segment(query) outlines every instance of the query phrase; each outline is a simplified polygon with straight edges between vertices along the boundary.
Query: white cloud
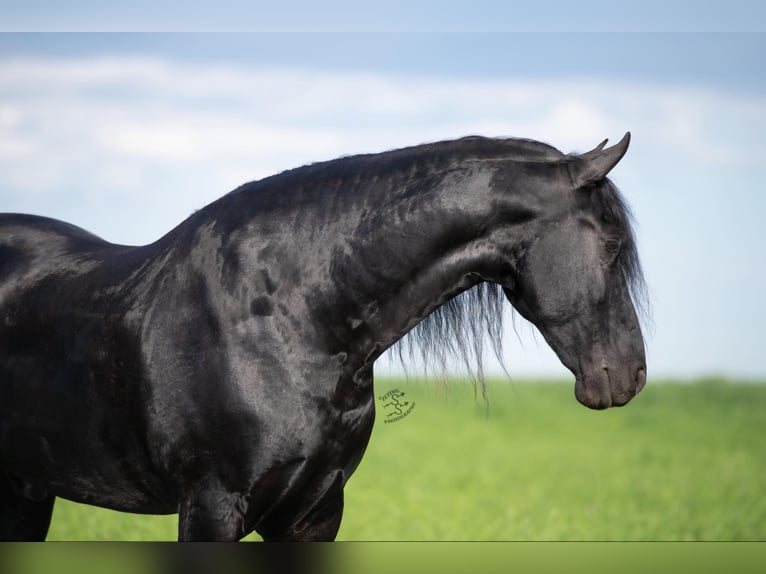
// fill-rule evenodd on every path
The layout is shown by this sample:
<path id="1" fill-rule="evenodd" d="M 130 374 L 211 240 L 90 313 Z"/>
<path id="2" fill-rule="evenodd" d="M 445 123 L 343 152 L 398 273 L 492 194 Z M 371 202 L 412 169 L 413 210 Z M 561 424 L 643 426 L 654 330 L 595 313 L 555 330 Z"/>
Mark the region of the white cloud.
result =
<path id="1" fill-rule="evenodd" d="M 238 69 L 231 67 L 179 65 L 156 59 L 99 58 L 91 60 L 7 60 L 0 62 L 0 127 L 3 131 L 3 159 L 32 160 L 65 148 L 67 156 L 112 154 L 127 161 L 198 162 L 206 157 L 212 167 L 224 154 L 228 162 L 263 154 L 276 162 L 326 158 L 334 154 L 416 143 L 433 138 L 485 131 L 490 135 L 517 135 L 547 140 L 562 148 L 586 148 L 607 136 L 618 137 L 627 129 L 634 129 L 638 136 L 686 155 L 712 161 L 735 162 L 737 143 L 726 138 L 711 140 L 711 133 L 731 133 L 731 125 L 750 126 L 750 137 L 766 122 L 764 98 L 741 98 L 733 108 L 731 96 L 692 89 L 612 84 L 595 81 L 472 81 L 386 76 L 367 73 L 351 73 Z M 763 154 L 747 154 L 747 162 Z"/>

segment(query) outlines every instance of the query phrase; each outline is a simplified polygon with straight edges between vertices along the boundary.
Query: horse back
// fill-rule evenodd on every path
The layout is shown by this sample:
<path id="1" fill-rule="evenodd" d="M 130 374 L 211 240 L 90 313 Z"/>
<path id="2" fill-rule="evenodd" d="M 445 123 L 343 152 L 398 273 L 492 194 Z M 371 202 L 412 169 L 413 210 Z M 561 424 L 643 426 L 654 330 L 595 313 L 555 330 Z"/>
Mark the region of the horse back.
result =
<path id="1" fill-rule="evenodd" d="M 108 248 L 109 244 L 98 237 L 76 226 L 53 219 L 25 214 L 0 214 L 0 289 L 3 283 L 30 271 L 35 271 L 35 275 L 43 274 L 47 271 L 63 271 L 65 265 L 69 263 L 71 272 L 77 269 L 76 260 L 89 251 Z M 53 264 L 55 268 L 45 269 L 46 264 Z M 31 269 L 36 262 L 40 265 L 39 269 Z"/>
<path id="2" fill-rule="evenodd" d="M 87 502 L 100 483 L 113 484 L 120 495 L 102 500 L 107 506 L 128 508 L 154 506 L 146 492 L 157 492 L 161 487 L 149 485 L 137 486 L 147 481 L 137 470 L 146 465 L 139 387 L 143 378 L 138 338 L 125 319 L 131 290 L 126 279 L 133 276 L 145 258 L 142 249 L 113 245 L 78 227 L 51 219 L 26 215 L 2 214 L 0 218 L 0 466 L 60 495 Z M 70 484 L 78 484 L 77 491 L 68 491 Z M 89 477 L 82 474 L 90 466 Z"/>

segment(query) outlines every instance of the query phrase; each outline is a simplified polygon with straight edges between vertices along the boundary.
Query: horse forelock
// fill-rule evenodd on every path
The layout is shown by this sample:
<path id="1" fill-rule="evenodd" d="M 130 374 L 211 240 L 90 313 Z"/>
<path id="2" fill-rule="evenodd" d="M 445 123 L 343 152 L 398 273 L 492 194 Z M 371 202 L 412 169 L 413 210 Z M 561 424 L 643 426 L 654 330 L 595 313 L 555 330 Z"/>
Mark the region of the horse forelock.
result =
<path id="1" fill-rule="evenodd" d="M 635 220 L 629 205 L 616 186 L 606 178 L 602 185 L 597 186 L 594 192 L 598 194 L 599 201 L 612 222 L 621 230 L 623 237 L 623 245 L 618 255 L 616 263 L 626 282 L 634 306 L 639 316 L 646 321 L 650 320 L 651 311 L 649 303 L 648 290 L 639 256 L 635 230 Z"/>

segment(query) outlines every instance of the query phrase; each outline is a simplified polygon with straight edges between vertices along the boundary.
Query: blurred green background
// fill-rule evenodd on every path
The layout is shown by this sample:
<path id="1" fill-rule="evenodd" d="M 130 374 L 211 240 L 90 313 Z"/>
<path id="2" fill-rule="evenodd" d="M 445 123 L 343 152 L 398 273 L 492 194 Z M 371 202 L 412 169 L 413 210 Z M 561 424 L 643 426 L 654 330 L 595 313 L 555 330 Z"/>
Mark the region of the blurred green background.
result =
<path id="1" fill-rule="evenodd" d="M 595 412 L 576 403 L 571 383 L 531 381 L 490 381 L 487 404 L 471 383 L 459 380 L 424 381 L 384 379 L 375 383 L 376 398 L 395 388 L 406 393 L 400 400 L 415 404 L 407 416 L 387 425 L 384 421 L 391 408 L 376 400 L 377 418 L 373 435 L 362 463 L 346 487 L 346 508 L 338 540 L 503 541 L 723 541 L 766 540 L 766 385 L 711 379 L 692 382 L 653 382 L 625 408 Z M 177 516 L 143 516 L 120 513 L 58 500 L 48 540 L 175 540 Z"/>

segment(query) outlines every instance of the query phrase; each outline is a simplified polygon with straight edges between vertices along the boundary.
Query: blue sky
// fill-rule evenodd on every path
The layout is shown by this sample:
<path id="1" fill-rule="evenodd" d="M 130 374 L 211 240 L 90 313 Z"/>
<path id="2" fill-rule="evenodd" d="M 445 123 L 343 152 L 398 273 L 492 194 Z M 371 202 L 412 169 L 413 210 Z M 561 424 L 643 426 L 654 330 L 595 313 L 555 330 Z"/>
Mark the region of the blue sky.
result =
<path id="1" fill-rule="evenodd" d="M 465 22 L 483 32 L 180 34 L 0 34 L 0 210 L 33 212 L 64 219 L 119 243 L 149 243 L 191 213 L 241 183 L 308 162 L 471 134 L 519 136 L 546 141 L 565 151 L 585 151 L 607 136 L 615 142 L 628 129 L 634 134 L 631 148 L 612 176 L 632 205 L 638 224 L 639 244 L 652 296 L 653 322 L 647 332 L 650 375 L 690 377 L 717 373 L 766 380 L 761 332 L 766 318 L 763 221 L 766 210 L 762 180 L 766 159 L 766 34 L 756 33 L 568 33 L 560 18 L 547 22 L 548 33 L 491 33 L 492 19 L 474 16 Z M 506 361 L 512 375 L 568 376 L 534 329 L 517 320 L 520 340 L 511 328 L 506 339 Z M 753 12 L 739 11 L 740 20 L 718 18 L 703 6 L 690 19 L 676 18 L 680 30 L 755 30 Z M 19 14 L 10 19 L 6 10 L 5 29 L 26 29 Z M 672 18 L 659 25 L 643 24 L 648 29 L 673 28 Z M 595 19 L 594 28 L 619 28 Z M 641 29 L 642 19 L 636 14 L 631 24 Z"/>
<path id="2" fill-rule="evenodd" d="M 751 0 L 729 0 L 725 3 L 694 0 L 643 0 L 639 2 L 616 2 L 612 0 L 521 2 L 510 0 L 476 0 L 460 3 L 437 0 L 388 0 L 384 2 L 357 2 L 349 0 L 328 0 L 321 2 L 305 0 L 218 0 L 214 2 L 197 0 L 158 2 L 151 0 L 111 3 L 100 0 L 71 0 L 65 3 L 48 0 L 5 0 L 0 7 L 0 28 L 9 31 L 181 31 L 314 32 L 380 31 L 435 32 L 568 32 L 574 30 L 588 32 L 648 32 L 763 31 L 766 9 L 762 3 Z"/>
<path id="3" fill-rule="evenodd" d="M 180 62 L 237 64 L 248 67 L 259 65 L 271 67 L 326 68 L 337 70 L 372 70 L 397 74 L 477 78 L 607 77 L 617 79 L 733 87 L 745 90 L 763 90 L 766 85 L 766 74 L 756 72 L 763 69 L 763 34 L 713 32 L 688 34 L 656 32 L 627 34 L 615 32 L 510 33 L 492 32 L 455 33 L 439 32 L 425 34 L 408 32 L 268 33 L 213 33 L 196 35 L 186 33 L 0 34 L 0 49 L 4 55 L 38 55 L 68 57 L 98 54 L 164 56 Z"/>

